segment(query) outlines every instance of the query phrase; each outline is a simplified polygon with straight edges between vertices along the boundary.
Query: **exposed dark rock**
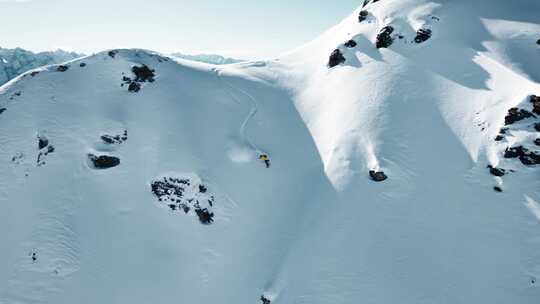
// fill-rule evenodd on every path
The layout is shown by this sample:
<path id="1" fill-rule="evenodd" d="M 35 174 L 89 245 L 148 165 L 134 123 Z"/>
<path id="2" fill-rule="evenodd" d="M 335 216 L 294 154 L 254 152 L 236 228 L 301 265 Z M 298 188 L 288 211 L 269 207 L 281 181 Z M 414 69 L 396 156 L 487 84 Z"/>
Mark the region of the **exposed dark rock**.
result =
<path id="1" fill-rule="evenodd" d="M 535 115 L 524 109 L 512 108 L 510 109 L 509 109 L 507 114 L 505 118 L 505 125 L 509 125 L 521 120 L 531 117 L 535 117 Z"/>
<path id="2" fill-rule="evenodd" d="M 390 46 L 393 42 L 391 35 L 395 29 L 391 26 L 386 26 L 382 28 L 377 36 L 376 41 L 376 47 L 379 48 L 386 48 Z"/>
<path id="3" fill-rule="evenodd" d="M 139 83 L 135 82 L 131 82 L 128 87 L 128 91 L 131 92 L 135 92 L 135 93 L 139 91 L 140 91 L 141 85 Z"/>
<path id="4" fill-rule="evenodd" d="M 347 41 L 344 45 L 349 48 L 353 48 L 357 46 L 357 44 L 354 40 L 351 40 Z"/>
<path id="5" fill-rule="evenodd" d="M 144 82 L 148 81 L 149 82 L 153 82 L 154 80 L 155 74 L 155 70 L 151 69 L 147 66 L 145 65 L 141 65 L 143 66 L 134 66 L 132 67 L 132 71 L 135 75 L 136 77 L 134 81 L 139 82 Z"/>
<path id="6" fill-rule="evenodd" d="M 31 254 L 31 258 L 33 262 L 36 262 L 37 260 L 37 256 L 36 252 L 34 252 Z"/>
<path id="7" fill-rule="evenodd" d="M 504 139 L 504 136 L 500 135 L 497 135 L 494 140 L 496 141 L 500 141 Z"/>
<path id="8" fill-rule="evenodd" d="M 106 169 L 118 166 L 120 163 L 120 159 L 116 157 L 112 156 L 105 155 L 97 156 L 93 154 L 88 154 L 89 159 L 93 164 L 96 169 Z"/>
<path id="9" fill-rule="evenodd" d="M 0 114 L 1 114 L 7 110 L 6 108 L 0 108 Z"/>
<path id="10" fill-rule="evenodd" d="M 527 149 L 522 146 L 518 146 L 516 147 L 510 147 L 505 149 L 504 158 L 516 158 L 526 154 L 528 151 Z"/>
<path id="11" fill-rule="evenodd" d="M 536 43 L 538 44 L 536 45 L 540 45 L 540 39 L 538 39 Z"/>
<path id="12" fill-rule="evenodd" d="M 109 56 L 114 59 L 116 55 L 118 52 L 118 50 L 112 50 L 108 52 L 108 56 Z"/>
<path id="13" fill-rule="evenodd" d="M 361 10 L 363 11 L 360 11 L 358 19 L 360 23 L 361 22 L 362 22 L 366 20 L 369 14 L 369 12 L 365 10 Z"/>
<path id="14" fill-rule="evenodd" d="M 199 185 L 199 192 L 201 193 L 205 193 L 207 192 L 207 188 L 203 185 Z"/>
<path id="15" fill-rule="evenodd" d="M 519 158 L 520 161 L 525 165 L 531 165 L 540 164 L 540 155 L 539 155 L 532 151 L 530 151 L 522 146 L 518 146 L 516 147 L 511 147 L 506 149 L 504 155 L 505 158 Z"/>
<path id="16" fill-rule="evenodd" d="M 387 179 L 387 177 L 385 173 L 381 171 L 376 171 L 373 170 L 369 171 L 369 173 L 370 176 L 373 181 L 379 182 L 383 181 Z"/>
<path id="17" fill-rule="evenodd" d="M 271 301 L 263 295 L 262 295 L 260 299 L 262 304 L 271 304 Z"/>
<path id="18" fill-rule="evenodd" d="M 64 72 L 68 70 L 69 68 L 69 66 L 65 65 L 59 65 L 56 70 L 60 72 Z"/>
<path id="19" fill-rule="evenodd" d="M 109 135 L 102 135 L 101 138 L 104 142 L 108 144 L 112 144 L 116 143 L 115 139 L 113 139 L 115 138 Z"/>
<path id="20" fill-rule="evenodd" d="M 87 64 L 83 62 L 82 62 L 78 65 L 81 67 L 85 67 Z"/>
<path id="21" fill-rule="evenodd" d="M 431 37 L 432 33 L 431 29 L 428 29 L 422 28 L 417 31 L 416 36 L 413 40 L 417 43 L 421 43 L 428 40 Z"/>
<path id="22" fill-rule="evenodd" d="M 540 146 L 540 138 L 536 138 L 534 141 L 535 145 Z"/>
<path id="23" fill-rule="evenodd" d="M 523 155 L 522 154 L 519 158 L 522 163 L 523 164 L 529 166 L 533 165 L 540 164 L 540 155 L 539 155 L 534 152 L 530 152 L 530 153 Z"/>
<path id="24" fill-rule="evenodd" d="M 55 150 L 55 148 L 51 145 L 47 144 L 49 145 L 46 146 L 41 150 L 40 151 L 37 158 L 37 166 L 42 166 L 46 163 L 44 158 L 49 154 L 54 152 Z"/>
<path id="25" fill-rule="evenodd" d="M 503 192 L 502 188 L 498 186 L 496 186 L 492 189 L 494 189 L 494 191 L 499 192 Z"/>
<path id="26" fill-rule="evenodd" d="M 534 128 L 537 132 L 540 132 L 540 123 L 535 123 Z"/>
<path id="27" fill-rule="evenodd" d="M 188 178 L 174 178 L 164 177 L 164 178 L 156 180 L 151 183 L 151 192 L 157 197 L 160 202 L 166 203 L 169 208 L 173 211 L 182 211 L 187 214 L 192 209 L 194 210 L 199 219 L 202 224 L 211 224 L 213 221 L 214 214 L 209 208 L 213 206 L 214 196 L 207 194 L 208 190 L 206 186 L 199 183 Z M 201 205 L 208 203 L 207 207 Z"/>
<path id="28" fill-rule="evenodd" d="M 38 149 L 41 150 L 49 145 L 49 141 L 46 137 L 42 135 L 38 135 Z"/>
<path id="29" fill-rule="evenodd" d="M 490 172 L 492 175 L 500 177 L 505 175 L 505 172 L 506 170 L 499 168 L 494 167 L 491 165 L 486 166 L 490 169 Z"/>
<path id="30" fill-rule="evenodd" d="M 104 142 L 108 144 L 121 144 L 128 139 L 127 135 L 127 131 L 126 129 L 123 133 L 123 135 L 113 135 L 115 136 L 105 134 L 100 137 L 102 140 Z"/>
<path id="31" fill-rule="evenodd" d="M 540 96 L 532 95 L 530 97 L 530 101 L 533 105 L 533 113 L 540 115 Z"/>
<path id="32" fill-rule="evenodd" d="M 345 62 L 346 60 L 345 58 L 339 49 L 335 49 L 330 56 L 328 64 L 329 69 L 330 68 L 332 68 L 336 66 Z"/>
<path id="33" fill-rule="evenodd" d="M 39 74 L 39 71 L 33 71 L 30 73 L 31 77 L 34 77 Z"/>
<path id="34" fill-rule="evenodd" d="M 508 130 L 508 128 L 501 128 L 499 132 L 501 134 L 506 134 L 506 133 Z"/>
<path id="35" fill-rule="evenodd" d="M 206 209 L 195 209 L 195 211 L 201 223 L 207 225 L 212 223 L 213 221 L 214 213 L 205 208 Z"/>

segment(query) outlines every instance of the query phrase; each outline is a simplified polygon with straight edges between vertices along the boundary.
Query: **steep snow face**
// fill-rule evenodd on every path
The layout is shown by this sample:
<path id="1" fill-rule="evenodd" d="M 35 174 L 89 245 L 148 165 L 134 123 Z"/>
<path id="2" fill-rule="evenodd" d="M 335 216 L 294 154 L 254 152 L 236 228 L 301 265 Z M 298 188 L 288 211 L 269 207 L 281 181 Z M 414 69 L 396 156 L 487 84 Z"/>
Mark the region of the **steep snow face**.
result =
<path id="1" fill-rule="evenodd" d="M 51 52 L 46 52 L 34 53 L 20 48 L 12 49 L 8 49 L 0 48 L 0 86 L 19 75 L 29 70 L 42 66 L 59 63 L 71 60 L 83 56 L 76 53 L 59 50 Z"/>
<path id="2" fill-rule="evenodd" d="M 540 10 L 537 1 L 475 1 L 381 0 L 367 2 L 352 15 L 314 41 L 275 60 L 218 66 L 173 59 L 143 50 L 112 50 L 65 64 L 31 71 L 0 88 L 0 197 L 5 212 L 0 213 L 0 303 L 168 303 L 370 303 L 536 303 L 540 297 L 540 177 L 537 140 L 540 132 L 540 87 L 535 70 L 540 34 L 534 13 Z"/>
<path id="3" fill-rule="evenodd" d="M 263 83 L 229 75 L 210 66 L 186 61 L 180 64 L 171 59 L 143 51 L 123 50 L 102 53 L 65 64 L 31 71 L 1 89 L 0 106 L 7 109 L 1 114 L 0 157 L 0 200 L 6 209 L 0 215 L 1 246 L 0 303 L 92 302 L 99 299 L 120 303 L 153 300 L 158 302 L 215 303 L 223 299 L 238 304 L 258 301 L 295 242 L 308 205 L 318 209 L 335 201 L 332 188 L 325 175 L 315 146 L 309 133 L 286 92 Z M 264 153 L 271 153 L 270 168 L 257 158 Z"/>
<path id="4" fill-rule="evenodd" d="M 295 91 L 297 107 L 313 133 L 327 172 L 336 187 L 342 188 L 354 181 L 356 173 L 364 175 L 367 169 L 384 167 L 388 170 L 404 170 L 393 166 L 402 149 L 415 148 L 414 157 L 430 171 L 437 166 L 438 160 L 427 156 L 436 154 L 434 146 L 443 151 L 454 148 L 468 153 L 471 161 L 477 162 L 482 149 L 490 149 L 494 143 L 482 141 L 493 138 L 501 127 L 506 111 L 531 94 L 538 93 L 537 60 L 539 49 L 536 41 L 540 35 L 540 29 L 533 16 L 539 5 L 531 1 L 504 2 L 493 5 L 485 1 L 446 1 L 389 0 L 366 4 L 348 18 L 311 43 L 286 55 L 280 62 L 286 75 L 296 74 L 282 83 Z M 393 43 L 386 48 L 376 48 L 378 34 L 386 27 L 391 27 L 393 32 L 389 35 Z M 330 70 L 327 65 L 330 54 L 339 49 L 346 61 Z M 428 40 L 417 43 L 418 32 L 426 29 L 431 35 Z M 449 130 L 465 149 L 450 143 Z M 364 12 L 365 20 L 359 21 L 360 12 Z M 355 41 L 354 47 L 347 46 L 347 41 Z M 392 157 L 388 159 L 387 151 L 392 151 Z M 444 144 L 434 144 L 441 138 Z"/>

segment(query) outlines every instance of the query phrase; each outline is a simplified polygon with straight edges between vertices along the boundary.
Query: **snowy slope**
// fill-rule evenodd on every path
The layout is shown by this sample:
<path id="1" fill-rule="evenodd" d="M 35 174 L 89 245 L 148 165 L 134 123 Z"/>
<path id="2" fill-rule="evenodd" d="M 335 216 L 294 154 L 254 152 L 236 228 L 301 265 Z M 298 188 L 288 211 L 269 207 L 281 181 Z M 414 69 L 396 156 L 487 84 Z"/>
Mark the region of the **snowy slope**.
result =
<path id="1" fill-rule="evenodd" d="M 0 178 L 0 198 L 5 210 L 0 215 L 0 303 L 269 303 L 537 303 L 540 298 L 540 172 L 537 164 L 524 164 L 538 152 L 538 119 L 529 95 L 540 95 L 538 64 L 540 29 L 534 13 L 540 11 L 537 1 L 470 1 L 382 0 L 360 7 L 352 15 L 310 43 L 274 60 L 235 64 L 220 67 L 171 58 L 143 50 L 110 51 L 28 73 L 0 88 Z M 117 167 L 97 169 L 88 155 L 118 157 Z M 386 48 L 376 48 L 379 32 L 390 24 L 393 43 Z M 431 38 L 418 44 L 414 41 L 419 28 L 431 29 Z M 388 178 L 380 183 L 370 179 L 369 170 L 384 171 Z M 335 67 L 328 67 L 329 57 L 337 48 L 343 59 Z M 262 154 L 270 155 L 270 169 L 256 158 Z M 362 10 L 369 12 L 360 23 L 358 18 Z"/>
<path id="2" fill-rule="evenodd" d="M 39 67 L 52 64 L 56 64 L 71 60 L 83 56 L 80 54 L 59 50 L 48 52 L 44 52 L 34 53 L 20 48 L 12 49 L 0 48 L 0 85 L 4 84 L 8 81 L 29 70 Z"/>

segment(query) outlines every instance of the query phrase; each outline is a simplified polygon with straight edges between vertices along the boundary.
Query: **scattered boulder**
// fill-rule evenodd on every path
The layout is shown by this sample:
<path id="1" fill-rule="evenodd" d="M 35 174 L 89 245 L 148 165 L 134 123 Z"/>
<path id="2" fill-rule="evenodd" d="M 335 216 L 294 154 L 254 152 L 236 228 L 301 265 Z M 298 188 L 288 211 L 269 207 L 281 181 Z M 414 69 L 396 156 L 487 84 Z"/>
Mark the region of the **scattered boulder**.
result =
<path id="1" fill-rule="evenodd" d="M 540 123 L 535 123 L 534 128 L 537 132 L 540 132 Z"/>
<path id="2" fill-rule="evenodd" d="M 105 134 L 100 137 L 104 143 L 105 142 L 107 144 L 121 144 L 128 139 L 127 132 L 127 130 L 124 130 L 124 133 L 121 135 L 113 135 L 115 136 Z"/>
<path id="3" fill-rule="evenodd" d="M 130 92 L 134 92 L 135 93 L 140 91 L 141 87 L 141 85 L 139 83 L 135 82 L 131 82 L 128 87 L 128 91 Z"/>
<path id="4" fill-rule="evenodd" d="M 346 60 L 345 58 L 339 49 L 335 49 L 330 56 L 328 64 L 329 69 L 330 68 L 332 68 L 345 62 Z"/>
<path id="5" fill-rule="evenodd" d="M 500 177 L 505 175 L 506 170 L 499 168 L 493 167 L 492 165 L 488 165 L 487 168 L 489 168 L 490 172 L 492 175 Z"/>
<path id="6" fill-rule="evenodd" d="M 538 44 L 536 45 L 540 45 L 540 39 L 538 39 L 536 43 Z"/>
<path id="7" fill-rule="evenodd" d="M 432 32 L 431 29 L 423 28 L 422 28 L 417 31 L 416 36 L 414 39 L 414 41 L 418 44 L 427 41 L 432 36 Z"/>
<path id="8" fill-rule="evenodd" d="M 211 210 L 214 200 L 214 196 L 208 193 L 208 188 L 198 178 L 186 176 L 187 177 L 165 177 L 154 180 L 151 184 L 151 190 L 155 197 L 157 197 L 159 202 L 165 203 L 173 212 L 178 211 L 183 211 L 186 215 L 193 209 L 201 223 L 206 225 L 211 224 L 214 220 L 214 214 Z"/>
<path id="9" fill-rule="evenodd" d="M 206 193 L 207 191 L 207 190 L 206 186 L 205 186 L 201 184 L 200 186 L 199 184 L 199 192 L 202 193 Z"/>
<path id="10" fill-rule="evenodd" d="M 271 301 L 263 295 L 262 295 L 260 299 L 262 304 L 271 304 Z"/>
<path id="11" fill-rule="evenodd" d="M 49 140 L 43 135 L 39 135 L 38 133 L 38 149 L 41 150 L 49 145 Z"/>
<path id="12" fill-rule="evenodd" d="M 147 66 L 145 65 L 141 65 L 143 66 L 133 66 L 132 69 L 133 75 L 134 73 L 136 77 L 134 81 L 139 82 L 144 82 L 148 81 L 149 82 L 153 82 L 154 80 L 155 74 L 155 70 L 151 69 Z"/>
<path id="13" fill-rule="evenodd" d="M 93 154 L 88 154 L 88 158 L 92 163 L 96 169 L 106 169 L 118 166 L 120 163 L 120 159 L 116 157 L 112 156 L 105 155 L 97 156 Z"/>
<path id="14" fill-rule="evenodd" d="M 83 62 L 82 62 L 78 65 L 81 67 L 86 67 L 87 64 Z"/>
<path id="15" fill-rule="evenodd" d="M 0 114 L 1 114 L 7 110 L 6 108 L 0 108 Z"/>
<path id="16" fill-rule="evenodd" d="M 386 26 L 382 28 L 377 36 L 376 41 L 376 47 L 379 48 L 387 48 L 393 43 L 393 39 L 390 35 L 394 32 L 394 28 L 391 26 Z"/>
<path id="17" fill-rule="evenodd" d="M 507 114 L 505 118 L 505 125 L 509 125 L 521 120 L 531 117 L 535 117 L 535 115 L 524 109 L 512 108 L 510 109 L 509 109 Z"/>
<path id="18" fill-rule="evenodd" d="M 530 97 L 530 101 L 533 105 L 533 113 L 540 115 L 540 96 L 532 95 Z"/>
<path id="19" fill-rule="evenodd" d="M 538 146 L 540 146 L 540 138 L 536 138 L 534 141 L 534 144 Z"/>
<path id="20" fill-rule="evenodd" d="M 37 260 L 37 256 L 36 252 L 34 252 L 31 254 L 31 258 L 33 262 L 36 262 Z"/>
<path id="21" fill-rule="evenodd" d="M 114 59 L 116 55 L 118 52 L 118 50 L 112 50 L 108 52 L 108 56 L 109 56 Z"/>
<path id="22" fill-rule="evenodd" d="M 201 223 L 207 225 L 212 223 L 213 221 L 214 213 L 205 208 L 206 209 L 195 209 L 195 211 Z"/>
<path id="23" fill-rule="evenodd" d="M 49 154 L 54 152 L 55 150 L 55 149 L 52 145 L 48 145 L 48 146 L 40 151 L 37 158 L 37 167 L 42 166 L 46 164 L 45 159 L 45 157 Z"/>
<path id="24" fill-rule="evenodd" d="M 361 10 L 363 11 L 360 11 L 358 19 L 360 23 L 361 22 L 362 22 L 366 20 L 369 14 L 369 12 L 365 10 Z"/>
<path id="25" fill-rule="evenodd" d="M 498 186 L 495 186 L 493 189 L 494 191 L 499 192 L 503 192 L 502 188 Z"/>
<path id="26" fill-rule="evenodd" d="M 357 46 L 357 44 L 354 40 L 351 40 L 347 41 L 344 45 L 349 48 L 353 48 Z"/>
<path id="27" fill-rule="evenodd" d="M 16 164 L 20 164 L 24 161 L 24 157 L 25 157 L 23 153 L 22 152 L 18 152 L 12 157 L 11 161 Z"/>
<path id="28" fill-rule="evenodd" d="M 385 173 L 381 171 L 376 171 L 372 170 L 368 172 L 372 180 L 377 182 L 381 182 L 387 179 L 387 177 Z"/>
<path id="29" fill-rule="evenodd" d="M 56 70 L 59 72 L 64 72 L 68 70 L 69 68 L 69 66 L 67 65 L 59 65 Z"/>

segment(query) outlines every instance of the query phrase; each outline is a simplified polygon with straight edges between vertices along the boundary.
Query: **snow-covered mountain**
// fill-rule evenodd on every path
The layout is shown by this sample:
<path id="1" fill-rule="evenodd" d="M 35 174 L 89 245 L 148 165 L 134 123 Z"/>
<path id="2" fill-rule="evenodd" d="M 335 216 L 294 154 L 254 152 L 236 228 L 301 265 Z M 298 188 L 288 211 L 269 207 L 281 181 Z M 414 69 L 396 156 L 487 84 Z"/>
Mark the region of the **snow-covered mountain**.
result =
<path id="1" fill-rule="evenodd" d="M 0 198 L 0 303 L 284 303 L 336 304 L 369 303 L 537 303 L 540 298 L 540 177 L 539 165 L 540 109 L 540 45 L 539 2 L 534 0 L 497 1 L 479 0 L 368 0 L 345 20 L 306 45 L 273 60 L 218 66 L 177 59 L 144 50 L 111 50 L 60 65 L 30 71 L 0 88 Z"/>
<path id="2" fill-rule="evenodd" d="M 195 54 L 193 55 L 176 52 L 171 54 L 171 56 L 178 58 L 207 63 L 212 64 L 218 65 L 231 64 L 236 63 L 243 62 L 246 60 L 234 59 L 236 58 L 225 57 L 221 55 L 213 54 Z"/>
<path id="3" fill-rule="evenodd" d="M 71 60 L 83 56 L 74 52 L 69 52 L 62 50 L 51 51 L 35 53 L 30 51 L 19 48 L 12 49 L 0 48 L 0 85 L 4 84 L 8 81 L 25 72 L 45 65 L 56 64 Z"/>

